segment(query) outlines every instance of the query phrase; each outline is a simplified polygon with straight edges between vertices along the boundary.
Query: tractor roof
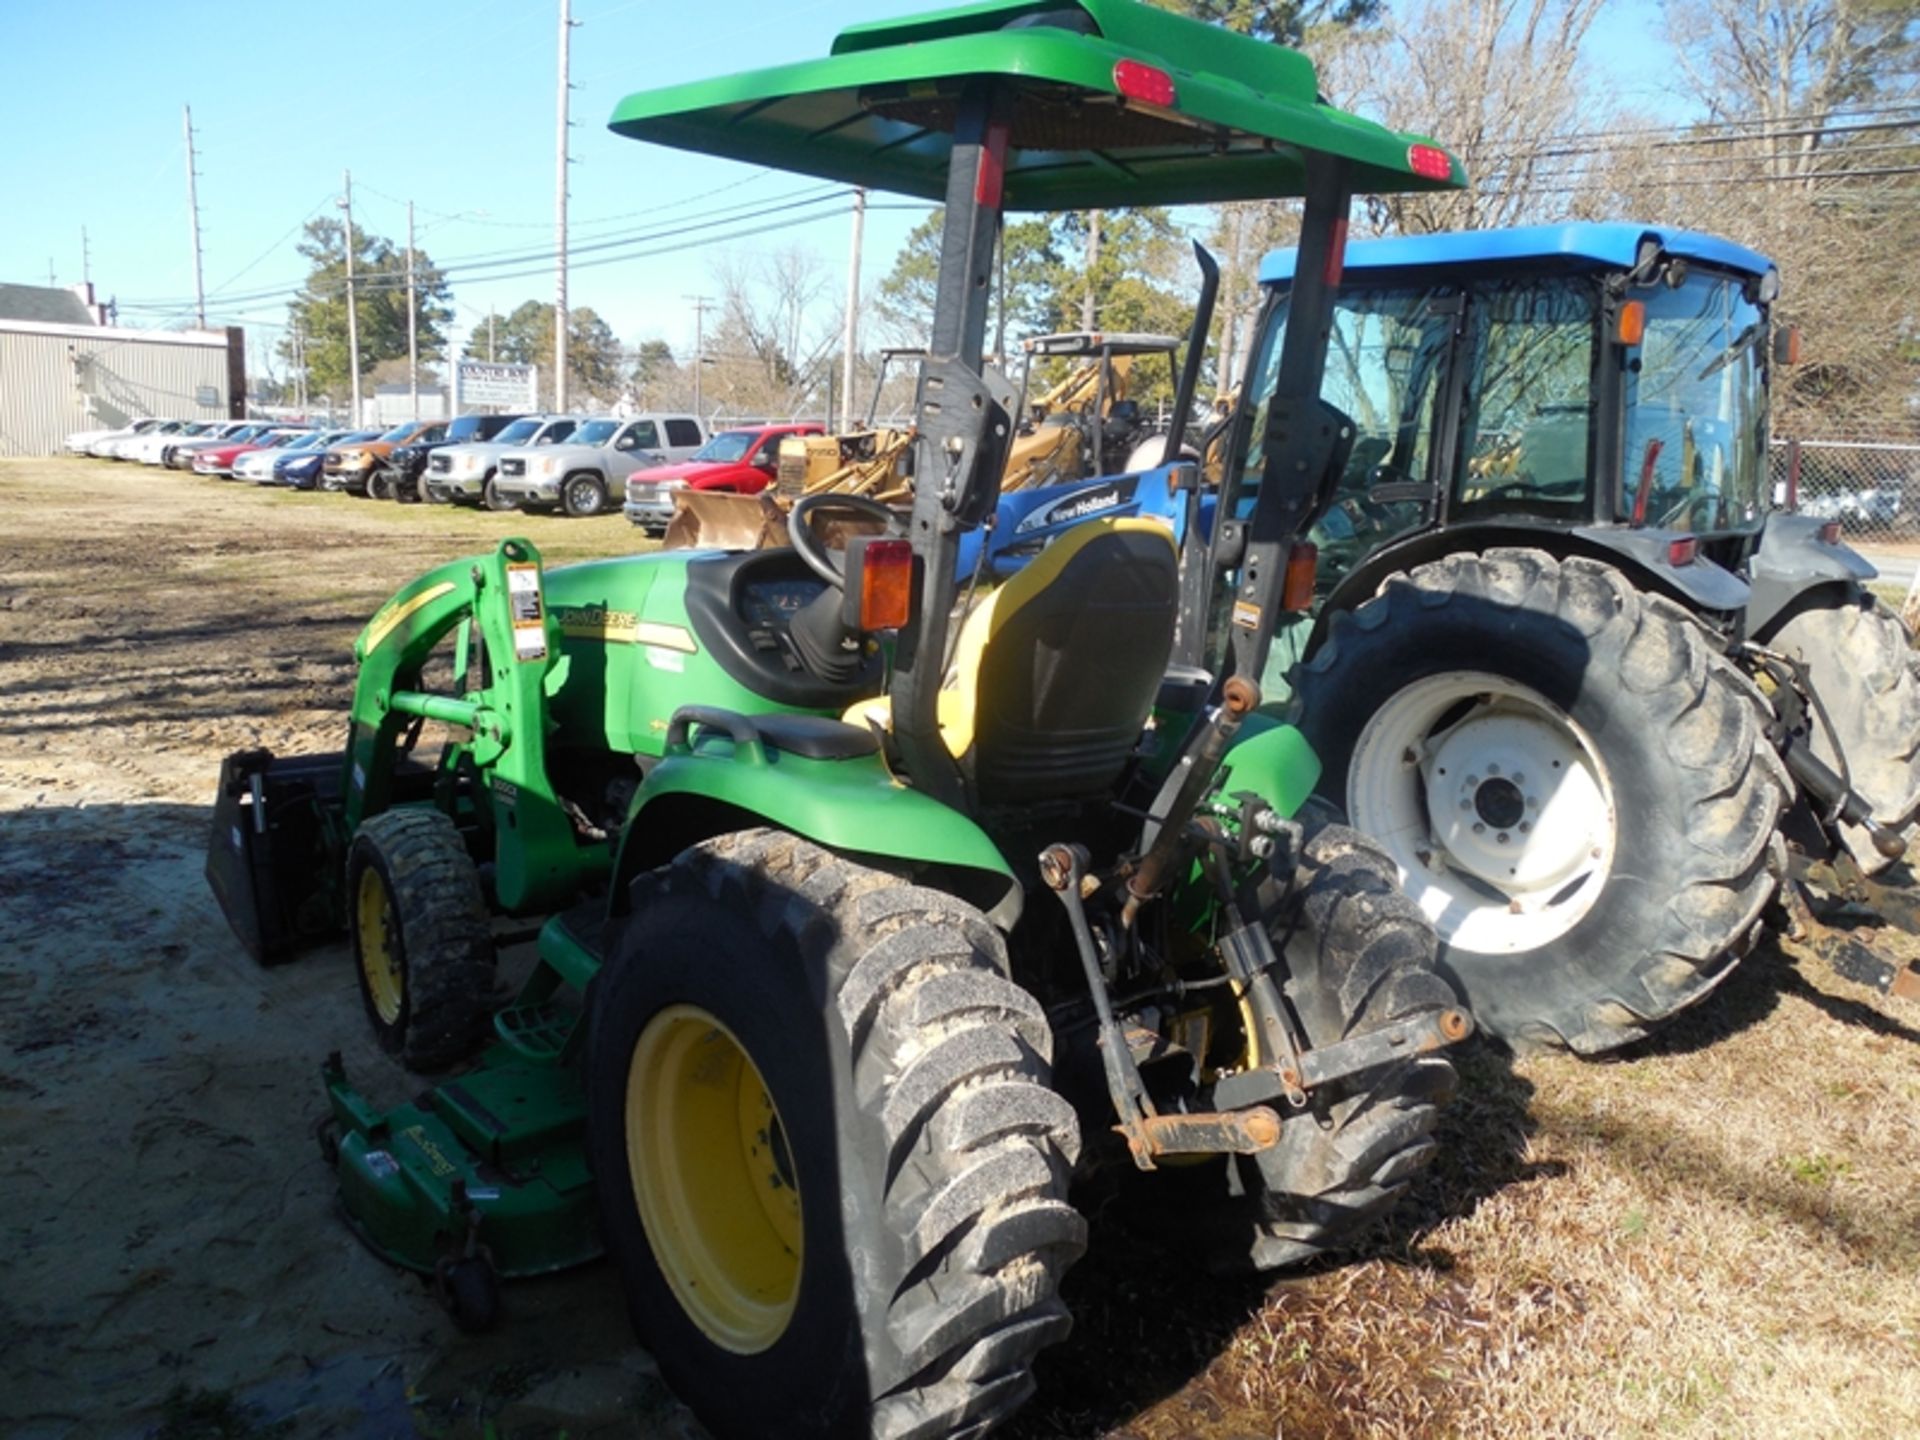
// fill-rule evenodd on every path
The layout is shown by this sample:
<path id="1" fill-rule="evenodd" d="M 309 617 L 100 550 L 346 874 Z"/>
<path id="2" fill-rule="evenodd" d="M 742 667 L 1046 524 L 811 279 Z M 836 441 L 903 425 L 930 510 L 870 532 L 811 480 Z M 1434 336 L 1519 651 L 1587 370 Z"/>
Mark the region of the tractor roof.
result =
<path id="1" fill-rule="evenodd" d="M 1650 224 L 1619 222 L 1572 224 L 1430 234 L 1351 242 L 1345 250 L 1345 273 L 1445 266 L 1470 267 L 1556 260 L 1587 262 L 1598 268 L 1630 268 L 1636 264 L 1643 241 L 1652 240 L 1666 253 L 1744 274 L 1762 276 L 1775 267 L 1764 255 L 1716 236 Z M 1271 252 L 1259 270 L 1261 283 L 1285 283 L 1293 277 L 1296 253 L 1292 248 Z"/>
<path id="2" fill-rule="evenodd" d="M 1447 189 L 1466 183 L 1460 163 L 1422 137 L 1397 133 L 1321 102 L 1312 62 L 1302 54 L 1128 0 L 992 0 L 986 3 L 849 28 L 836 37 L 830 57 L 638 93 L 618 104 L 610 128 L 631 138 L 937 200 L 944 198 L 957 98 L 969 81 L 998 80 L 1015 90 L 1004 184 L 1005 209 L 1036 210 L 1172 204 L 1296 195 L 1306 185 L 1302 151 L 1317 150 L 1351 160 L 1356 193 Z"/>

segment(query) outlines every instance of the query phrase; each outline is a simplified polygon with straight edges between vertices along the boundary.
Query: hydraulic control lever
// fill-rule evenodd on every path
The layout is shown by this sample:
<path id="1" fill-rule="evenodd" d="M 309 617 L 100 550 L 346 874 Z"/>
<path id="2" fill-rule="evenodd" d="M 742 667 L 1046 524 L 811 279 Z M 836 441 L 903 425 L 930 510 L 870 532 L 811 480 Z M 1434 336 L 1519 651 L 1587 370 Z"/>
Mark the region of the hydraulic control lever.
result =
<path id="1" fill-rule="evenodd" d="M 1215 773 L 1247 715 L 1257 707 L 1261 698 L 1258 686 L 1241 675 L 1230 676 L 1223 685 L 1222 703 L 1194 733 L 1183 756 L 1170 771 L 1149 812 L 1159 823 L 1145 854 L 1126 881 L 1127 897 L 1122 913 L 1123 926 L 1131 927 L 1141 905 L 1159 894 L 1185 844 L 1188 824 L 1213 785 Z"/>

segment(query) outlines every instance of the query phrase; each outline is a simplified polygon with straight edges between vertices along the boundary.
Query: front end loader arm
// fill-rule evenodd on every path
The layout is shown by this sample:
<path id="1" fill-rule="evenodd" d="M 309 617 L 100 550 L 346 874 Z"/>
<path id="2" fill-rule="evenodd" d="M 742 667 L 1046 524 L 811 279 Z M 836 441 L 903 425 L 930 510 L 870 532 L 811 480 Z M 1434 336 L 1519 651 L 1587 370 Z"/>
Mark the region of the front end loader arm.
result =
<path id="1" fill-rule="evenodd" d="M 508 539 L 489 554 L 457 560 L 418 577 L 381 608 L 354 642 L 358 670 L 342 784 L 346 832 L 351 835 L 365 819 L 391 807 L 401 736 L 417 720 L 429 719 L 468 730 L 467 750 L 486 789 L 475 801 L 492 807 L 497 845 L 494 886 L 501 907 L 516 912 L 551 907 L 571 895 L 579 877 L 572 826 L 552 788 L 546 765 L 547 698 L 564 679 L 567 664 L 557 648 L 558 626 L 547 616 L 539 552 L 527 541 Z M 425 692 L 421 687 L 423 668 L 439 643 L 455 630 L 453 694 Z"/>

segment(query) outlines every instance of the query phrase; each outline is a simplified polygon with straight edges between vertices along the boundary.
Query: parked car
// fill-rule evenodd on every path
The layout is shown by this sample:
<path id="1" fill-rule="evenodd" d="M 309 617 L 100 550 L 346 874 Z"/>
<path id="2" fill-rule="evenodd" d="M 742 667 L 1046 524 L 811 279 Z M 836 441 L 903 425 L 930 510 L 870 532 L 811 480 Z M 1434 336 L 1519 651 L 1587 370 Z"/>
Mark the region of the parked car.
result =
<path id="1" fill-rule="evenodd" d="M 514 505 L 498 496 L 494 484 L 500 457 L 507 451 L 522 447 L 556 444 L 569 438 L 580 422 L 577 416 L 544 415 L 523 417 L 500 432 L 490 441 L 445 446 L 430 455 L 423 481 L 428 499 L 434 501 L 485 505 L 492 510 L 512 509 Z"/>
<path id="2" fill-rule="evenodd" d="M 170 469 L 191 469 L 196 455 L 202 449 L 233 443 L 239 443 L 275 428 L 274 422 L 256 420 L 221 422 L 205 433 L 194 436 L 174 436 L 162 449 L 160 463 Z"/>
<path id="3" fill-rule="evenodd" d="M 212 438 L 228 422 L 196 421 L 184 423 L 179 429 L 172 431 L 157 428 L 144 434 L 127 438 L 117 447 L 120 457 L 129 461 L 150 465 L 160 465 L 168 448 L 191 439 Z"/>
<path id="4" fill-rule="evenodd" d="M 284 445 L 303 432 L 293 428 L 279 428 L 259 432 L 245 439 L 202 448 L 195 452 L 192 464 L 194 473 L 232 479 L 233 466 L 237 459 L 249 453 L 277 448 Z"/>
<path id="5" fill-rule="evenodd" d="M 145 430 L 128 427 L 118 431 L 110 432 L 89 444 L 87 452 L 93 458 L 121 459 L 121 448 L 147 434 L 174 434 L 188 422 L 176 420 L 159 420 Z"/>
<path id="6" fill-rule="evenodd" d="M 87 455 L 91 453 L 91 447 L 109 440 L 145 433 L 165 423 L 165 419 L 161 417 L 143 417 L 123 426 L 98 428 L 70 433 L 64 442 L 67 452 L 77 455 Z"/>
<path id="7" fill-rule="evenodd" d="M 785 437 L 823 434 L 824 425 L 809 423 L 739 428 L 720 432 L 688 460 L 636 472 L 628 480 L 623 511 L 630 521 L 649 533 L 662 533 L 674 514 L 674 494 L 684 490 L 752 495 L 766 489 L 775 476 L 780 441 Z"/>
<path id="8" fill-rule="evenodd" d="M 1803 491 L 1799 500 L 1799 513 L 1825 519 L 1840 520 L 1850 527 L 1885 530 L 1897 523 L 1902 512 L 1902 488 L 1896 484 L 1809 495 Z"/>
<path id="9" fill-rule="evenodd" d="M 421 480 L 432 452 L 450 445 L 493 441 L 505 428 L 524 417 L 517 414 L 505 415 L 459 415 L 449 422 L 445 436 L 435 441 L 415 443 L 398 448 L 389 456 L 386 471 L 391 477 L 391 493 L 384 496 L 402 503 L 419 503 L 423 498 Z"/>
<path id="10" fill-rule="evenodd" d="M 376 469 L 384 465 L 393 450 L 404 445 L 430 442 L 445 436 L 446 421 L 409 421 L 396 426 L 372 440 L 330 448 L 323 463 L 322 487 L 331 491 L 342 491 L 364 499 L 368 494 L 369 482 Z"/>
<path id="11" fill-rule="evenodd" d="M 667 463 L 667 456 L 643 447 L 643 436 L 659 434 L 659 426 L 652 420 L 637 418 L 624 421 L 611 417 L 595 417 L 584 421 L 565 442 L 549 446 L 509 450 L 500 457 L 495 494 L 528 510 L 560 507 L 574 517 L 596 515 L 624 500 L 629 475 Z"/>
<path id="12" fill-rule="evenodd" d="M 690 459 L 709 439 L 701 423 L 691 415 L 656 412 L 644 412 L 620 418 L 625 422 L 639 425 L 639 443 L 642 450 L 658 452 L 668 463 Z"/>
<path id="13" fill-rule="evenodd" d="M 336 448 L 354 446 L 379 439 L 380 430 L 351 431 L 331 432 L 329 437 L 313 450 L 289 453 L 275 463 L 274 482 L 301 490 L 317 490 L 323 478 L 325 458 Z"/>
<path id="14" fill-rule="evenodd" d="M 249 451 L 236 459 L 231 471 L 233 478 L 258 483 L 273 483 L 274 470 L 280 461 L 290 455 L 316 453 L 347 432 L 329 432 L 307 426 L 278 446 Z"/>

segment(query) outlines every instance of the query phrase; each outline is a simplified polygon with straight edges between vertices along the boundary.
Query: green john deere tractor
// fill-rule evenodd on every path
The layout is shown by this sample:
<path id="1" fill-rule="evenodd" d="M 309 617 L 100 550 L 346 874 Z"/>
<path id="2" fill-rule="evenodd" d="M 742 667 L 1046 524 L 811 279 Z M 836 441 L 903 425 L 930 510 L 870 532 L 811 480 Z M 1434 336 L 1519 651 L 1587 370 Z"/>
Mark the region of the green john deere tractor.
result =
<path id="1" fill-rule="evenodd" d="M 911 510 L 833 495 L 795 504 L 791 550 L 653 553 L 546 571 L 524 540 L 440 568 L 401 590 L 366 627 L 345 756 L 231 756 L 223 774 L 208 871 L 237 930 L 264 960 L 346 925 L 369 1018 L 387 1048 L 419 1070 L 479 1061 L 398 1110 L 376 1109 L 330 1058 L 325 1145 L 351 1225 L 377 1254 L 433 1279 L 459 1324 L 485 1326 L 498 1308 L 497 1280 L 610 1256 L 640 1336 L 675 1389 L 719 1436 L 981 1434 L 1031 1392 L 1031 1359 L 1070 1327 L 1057 1286 L 1087 1241 L 1069 1182 L 1092 1165 L 1187 1170 L 1180 1225 L 1224 1264 L 1274 1267 L 1355 1243 L 1425 1162 L 1453 1071 L 1439 1052 L 1472 1025 L 1434 966 L 1433 930 L 1396 889 L 1386 855 L 1304 807 L 1319 766 L 1298 732 L 1254 713 L 1291 544 L 1337 476 L 1351 427 L 1318 399 L 1325 327 L 1292 328 L 1269 407 L 1258 496 L 1231 557 L 1142 519 L 1086 523 L 960 616 L 957 547 L 992 513 L 1011 435 L 1010 385 L 979 363 L 1003 211 L 1301 195 L 1310 274 L 1336 274 L 1352 194 L 1461 184 L 1445 151 L 1326 107 L 1304 57 L 1124 0 L 989 4 L 844 31 L 826 60 L 632 96 L 612 121 L 627 136 L 944 201 L 936 323 L 918 384 Z M 513 1000 L 489 1015 L 496 926 L 538 923 L 538 963 Z M 1211 633 L 1217 574 L 1231 579 L 1231 615 L 1206 668 L 1170 666 L 1177 631 Z M 1323 313 L 1331 292 L 1311 282 L 1295 290 L 1296 314 Z M 432 764 L 418 743 L 430 723 L 448 735 Z M 1193 353 L 1182 366 L 1183 414 L 1200 372 Z"/>

